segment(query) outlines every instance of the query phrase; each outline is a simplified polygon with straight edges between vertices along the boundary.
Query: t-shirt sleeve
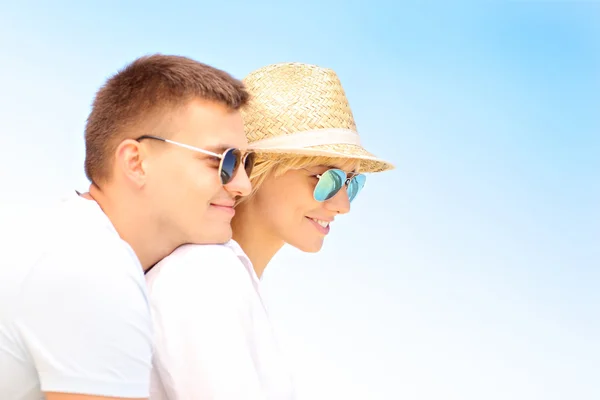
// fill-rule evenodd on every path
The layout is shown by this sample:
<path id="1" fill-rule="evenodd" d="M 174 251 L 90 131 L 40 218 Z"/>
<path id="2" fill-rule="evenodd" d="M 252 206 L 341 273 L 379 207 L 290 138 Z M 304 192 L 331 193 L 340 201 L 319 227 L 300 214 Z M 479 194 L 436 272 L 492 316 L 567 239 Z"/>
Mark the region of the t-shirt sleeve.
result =
<path id="1" fill-rule="evenodd" d="M 149 295 L 156 335 L 154 366 L 169 399 L 199 399 L 208 398 L 216 400 L 233 399 L 261 400 L 265 399 L 253 357 L 252 339 L 249 333 L 252 322 L 247 299 L 251 285 L 244 267 L 237 256 L 224 246 L 192 246 L 177 253 L 164 260 L 160 273 L 154 281 Z"/>
<path id="2" fill-rule="evenodd" d="M 18 324 L 18 329 L 38 371 L 42 392 L 78 393 L 89 395 L 129 398 L 148 398 L 152 353 L 152 325 L 142 269 L 132 251 L 120 245 L 104 247 L 101 252 L 81 247 L 48 255 L 39 262 L 28 278 L 22 290 L 22 310 Z"/>

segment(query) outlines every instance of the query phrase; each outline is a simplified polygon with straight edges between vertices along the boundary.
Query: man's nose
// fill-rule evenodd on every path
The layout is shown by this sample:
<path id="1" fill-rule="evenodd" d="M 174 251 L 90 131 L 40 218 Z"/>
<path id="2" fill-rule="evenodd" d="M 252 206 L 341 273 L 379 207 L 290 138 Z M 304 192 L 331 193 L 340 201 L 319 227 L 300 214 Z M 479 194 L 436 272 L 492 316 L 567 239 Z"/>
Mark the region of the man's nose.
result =
<path id="1" fill-rule="evenodd" d="M 243 165 L 240 165 L 238 170 L 231 181 L 224 186 L 226 190 L 234 196 L 239 196 L 243 197 L 249 195 L 252 189 L 252 185 L 249 178 Z"/>

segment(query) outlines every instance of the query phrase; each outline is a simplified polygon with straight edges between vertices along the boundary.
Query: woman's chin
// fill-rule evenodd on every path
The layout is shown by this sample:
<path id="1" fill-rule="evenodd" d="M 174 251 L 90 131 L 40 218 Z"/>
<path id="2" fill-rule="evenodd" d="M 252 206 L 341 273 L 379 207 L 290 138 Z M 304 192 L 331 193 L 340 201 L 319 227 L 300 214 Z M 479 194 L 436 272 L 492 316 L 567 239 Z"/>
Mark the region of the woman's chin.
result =
<path id="1" fill-rule="evenodd" d="M 323 238 L 319 238 L 319 239 L 311 241 L 307 241 L 302 243 L 292 244 L 294 248 L 295 247 L 301 251 L 307 253 L 316 253 L 320 251 L 322 249 L 323 245 Z"/>

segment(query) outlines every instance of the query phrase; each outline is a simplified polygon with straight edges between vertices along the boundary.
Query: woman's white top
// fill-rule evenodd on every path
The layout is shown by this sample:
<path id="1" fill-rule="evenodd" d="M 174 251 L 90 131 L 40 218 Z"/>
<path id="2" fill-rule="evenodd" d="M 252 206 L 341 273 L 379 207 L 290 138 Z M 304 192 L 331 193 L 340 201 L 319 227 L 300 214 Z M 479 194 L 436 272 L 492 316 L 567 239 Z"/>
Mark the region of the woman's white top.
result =
<path id="1" fill-rule="evenodd" d="M 146 275 L 155 334 L 155 339 L 150 400 L 175 400 L 210 399 L 217 400 L 242 399 L 249 400 L 294 399 L 293 386 L 290 370 L 278 346 L 260 291 L 260 282 L 249 259 L 235 240 L 222 245 L 186 245 L 179 248 L 152 268 Z"/>

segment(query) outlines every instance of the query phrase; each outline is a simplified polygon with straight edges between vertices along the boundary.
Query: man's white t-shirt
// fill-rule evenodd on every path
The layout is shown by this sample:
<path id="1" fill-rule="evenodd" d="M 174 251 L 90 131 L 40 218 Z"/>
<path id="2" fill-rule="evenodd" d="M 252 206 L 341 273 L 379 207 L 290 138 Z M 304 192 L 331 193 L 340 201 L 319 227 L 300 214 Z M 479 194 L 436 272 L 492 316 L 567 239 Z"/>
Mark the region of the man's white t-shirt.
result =
<path id="1" fill-rule="evenodd" d="M 225 400 L 241 399 L 248 400 L 294 399 L 292 378 L 288 367 L 275 339 L 274 333 L 260 294 L 260 283 L 250 261 L 241 248 L 234 240 L 222 245 L 187 245 L 180 247 L 150 270 L 146 275 L 154 324 L 155 342 L 150 400 L 177 400 L 200 399 Z"/>
<path id="2" fill-rule="evenodd" d="M 112 397 L 141 398 L 148 397 L 152 354 L 152 326 L 143 271 L 138 259 L 129 245 L 121 239 L 108 218 L 96 203 L 73 193 L 39 221 L 25 229 L 23 237 L 9 238 L 16 244 L 4 249 L 0 266 L 0 399 L 15 400 L 38 400 L 44 398 L 43 392 L 63 392 Z"/>

